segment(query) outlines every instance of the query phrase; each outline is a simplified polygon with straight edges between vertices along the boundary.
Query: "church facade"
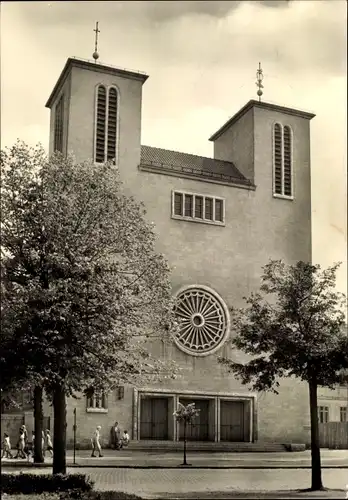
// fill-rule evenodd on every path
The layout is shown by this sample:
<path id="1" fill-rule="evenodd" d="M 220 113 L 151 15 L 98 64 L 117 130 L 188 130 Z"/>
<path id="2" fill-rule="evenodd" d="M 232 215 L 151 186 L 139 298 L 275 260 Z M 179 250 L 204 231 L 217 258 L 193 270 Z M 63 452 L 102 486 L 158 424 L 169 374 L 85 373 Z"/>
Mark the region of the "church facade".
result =
<path id="1" fill-rule="evenodd" d="M 110 427 L 116 421 L 129 432 L 133 440 L 180 440 L 182 432 L 172 415 L 178 403 L 195 402 L 201 413 L 189 431 L 189 439 L 196 441 L 229 442 L 309 442 L 308 394 L 306 386 L 295 380 L 282 381 L 279 395 L 251 393 L 217 363 L 217 354 L 240 360 L 241 354 L 231 350 L 229 306 L 243 307 L 243 298 L 259 288 L 262 268 L 271 257 L 292 263 L 298 260 L 311 261 L 310 121 L 315 115 L 306 112 L 263 102 L 251 100 L 209 138 L 214 147 L 213 159 L 141 145 L 141 128 L 142 87 L 148 77 L 144 74 L 71 58 L 67 62 L 46 105 L 51 111 L 50 134 L 50 151 L 59 150 L 65 154 L 73 153 L 77 161 L 92 159 L 97 163 L 114 159 L 127 192 L 145 204 L 148 219 L 153 222 L 158 238 L 158 251 L 165 255 L 171 267 L 173 294 L 178 297 L 178 316 L 183 320 L 180 334 L 172 346 L 153 343 L 149 347 L 156 356 L 173 358 L 182 369 L 179 379 L 142 387 L 123 386 L 108 395 L 102 394 L 68 401 L 68 442 L 72 441 L 73 409 L 76 408 L 77 428 L 77 444 L 87 443 L 96 425 L 102 425 L 104 442 L 108 440 Z"/>

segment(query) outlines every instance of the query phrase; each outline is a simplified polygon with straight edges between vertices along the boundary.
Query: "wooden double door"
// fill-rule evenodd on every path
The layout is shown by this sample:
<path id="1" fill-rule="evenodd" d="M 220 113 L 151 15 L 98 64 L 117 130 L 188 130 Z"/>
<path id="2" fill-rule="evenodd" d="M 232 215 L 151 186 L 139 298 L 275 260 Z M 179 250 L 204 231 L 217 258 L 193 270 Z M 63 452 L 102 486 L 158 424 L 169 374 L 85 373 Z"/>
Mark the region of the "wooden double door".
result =
<path id="1" fill-rule="evenodd" d="M 160 397 L 142 397 L 140 408 L 140 439 L 147 440 L 168 440 L 168 398 Z"/>
<path id="2" fill-rule="evenodd" d="M 234 401 L 220 400 L 220 441 L 241 442 L 245 441 L 245 405 L 244 401 Z"/>
<path id="3" fill-rule="evenodd" d="M 199 414 L 192 423 L 187 425 L 186 430 L 186 439 L 190 441 L 205 441 L 209 440 L 209 401 L 204 399 L 199 399 L 195 400 L 191 399 L 184 399 L 180 398 L 180 402 L 185 406 L 191 403 L 195 403 L 195 408 L 200 410 Z M 182 441 L 184 438 L 184 424 L 180 423 L 179 437 Z"/>

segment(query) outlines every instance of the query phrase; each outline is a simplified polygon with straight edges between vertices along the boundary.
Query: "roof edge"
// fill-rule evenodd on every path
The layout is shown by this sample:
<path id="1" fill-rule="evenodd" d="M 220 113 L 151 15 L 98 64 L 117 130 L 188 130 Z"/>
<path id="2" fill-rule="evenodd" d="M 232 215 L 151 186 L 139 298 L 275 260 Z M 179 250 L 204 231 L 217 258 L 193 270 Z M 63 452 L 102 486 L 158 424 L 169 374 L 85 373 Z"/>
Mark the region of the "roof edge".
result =
<path id="1" fill-rule="evenodd" d="M 69 57 L 66 62 L 64 67 L 60 74 L 52 91 L 44 107 L 50 108 L 55 97 L 61 85 L 68 73 L 74 66 L 89 70 L 112 73 L 112 74 L 130 78 L 132 79 L 139 80 L 143 83 L 148 79 L 149 75 L 143 72 L 133 70 L 129 70 L 122 68 L 110 65 L 106 65 L 90 61 L 90 60 L 72 57 Z"/>
<path id="2" fill-rule="evenodd" d="M 315 114 L 308 112 L 291 108 L 286 107 L 275 104 L 264 102 L 260 102 L 255 100 L 251 100 L 247 103 L 234 115 L 216 132 L 209 138 L 209 141 L 214 141 L 220 137 L 226 130 L 243 116 L 247 112 L 254 107 L 277 111 L 287 114 L 298 116 L 310 120 L 316 116 Z"/>

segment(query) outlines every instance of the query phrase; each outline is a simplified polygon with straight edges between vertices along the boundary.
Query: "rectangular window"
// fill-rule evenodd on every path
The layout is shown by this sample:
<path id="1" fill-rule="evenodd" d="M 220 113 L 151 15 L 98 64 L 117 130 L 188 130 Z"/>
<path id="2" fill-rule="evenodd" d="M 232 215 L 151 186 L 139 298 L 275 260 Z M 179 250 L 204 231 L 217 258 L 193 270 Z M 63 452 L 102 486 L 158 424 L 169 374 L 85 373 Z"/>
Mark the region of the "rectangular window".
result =
<path id="1" fill-rule="evenodd" d="M 86 408 L 87 412 L 107 412 L 107 397 L 104 391 L 97 392 L 92 389 L 90 389 L 87 394 L 86 399 L 87 399 L 87 403 Z"/>
<path id="2" fill-rule="evenodd" d="M 183 200 L 183 194 L 179 193 L 175 193 L 174 198 L 174 214 L 182 216 L 183 214 L 183 208 L 182 204 Z"/>
<path id="3" fill-rule="evenodd" d="M 340 422 L 347 422 L 348 420 L 347 415 L 348 417 L 348 407 L 340 407 Z"/>
<path id="4" fill-rule="evenodd" d="M 174 218 L 187 219 L 199 222 L 211 223 L 220 225 L 224 225 L 224 199 L 210 196 L 205 196 L 201 194 L 197 194 L 181 192 L 172 192 L 172 217 Z"/>
<path id="5" fill-rule="evenodd" d="M 54 152 L 56 151 L 63 152 L 63 129 L 64 107 L 64 96 L 62 95 L 59 100 L 55 108 L 55 112 L 54 135 Z"/>
<path id="6" fill-rule="evenodd" d="M 203 218 L 203 197 L 199 196 L 196 196 L 195 199 L 195 217 L 201 219 Z"/>
<path id="7" fill-rule="evenodd" d="M 213 220 L 213 199 L 211 198 L 205 198 L 205 218 L 209 220 Z"/>
<path id="8" fill-rule="evenodd" d="M 184 214 L 186 217 L 192 217 L 193 213 L 193 196 L 191 195 L 185 194 L 184 201 L 184 205 L 185 209 Z"/>
<path id="9" fill-rule="evenodd" d="M 329 407 L 325 406 L 319 406 L 318 409 L 318 415 L 319 423 L 328 423 L 329 419 Z"/>
<path id="10" fill-rule="evenodd" d="M 218 221 L 222 222 L 223 220 L 223 204 L 222 200 L 218 199 L 215 199 L 215 220 Z"/>

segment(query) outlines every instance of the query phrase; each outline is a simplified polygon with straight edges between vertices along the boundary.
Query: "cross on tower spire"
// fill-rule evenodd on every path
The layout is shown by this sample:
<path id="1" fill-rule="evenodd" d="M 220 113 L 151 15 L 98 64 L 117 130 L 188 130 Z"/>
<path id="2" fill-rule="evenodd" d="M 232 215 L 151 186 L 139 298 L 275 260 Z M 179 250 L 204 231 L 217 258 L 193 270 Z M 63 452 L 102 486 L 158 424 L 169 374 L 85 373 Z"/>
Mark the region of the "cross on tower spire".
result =
<path id="1" fill-rule="evenodd" d="M 99 54 L 97 50 L 98 48 L 98 35 L 100 32 L 100 30 L 98 28 L 98 22 L 96 22 L 96 27 L 93 31 L 95 32 L 95 50 L 93 54 L 93 57 L 95 61 L 96 63 L 98 58 L 99 58 Z"/>
<path id="2" fill-rule="evenodd" d="M 261 102 L 261 96 L 263 95 L 263 91 L 262 90 L 260 90 L 264 88 L 262 84 L 263 78 L 263 72 L 261 67 L 261 63 L 259 61 L 259 67 L 257 71 L 256 76 L 257 79 L 256 84 L 258 88 L 257 94 L 259 98 L 259 102 Z"/>

